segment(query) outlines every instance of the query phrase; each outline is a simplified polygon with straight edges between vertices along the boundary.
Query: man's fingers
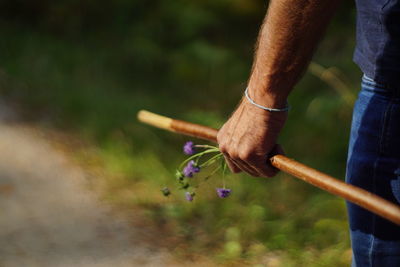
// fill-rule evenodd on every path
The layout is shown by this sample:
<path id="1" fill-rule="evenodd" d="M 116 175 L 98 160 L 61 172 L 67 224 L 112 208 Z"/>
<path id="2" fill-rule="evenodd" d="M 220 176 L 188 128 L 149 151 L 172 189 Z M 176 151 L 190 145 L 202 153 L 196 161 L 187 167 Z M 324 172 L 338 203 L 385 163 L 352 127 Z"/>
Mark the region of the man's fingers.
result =
<path id="1" fill-rule="evenodd" d="M 256 177 L 260 176 L 260 173 L 259 173 L 254 169 L 244 162 L 243 161 L 231 158 L 227 153 L 224 153 L 224 156 L 227 164 L 230 170 L 234 173 L 238 173 L 243 171 L 251 175 L 252 176 Z"/>
<path id="2" fill-rule="evenodd" d="M 259 157 L 259 156 L 251 158 L 247 163 L 261 174 L 260 176 L 267 177 L 272 177 L 276 175 L 279 171 L 280 170 L 271 165 L 270 158 L 278 154 L 284 154 L 283 148 L 280 145 L 276 144 L 271 151 L 267 156 L 268 157 Z"/>
<path id="3" fill-rule="evenodd" d="M 232 161 L 244 171 L 254 177 L 258 177 L 262 175 L 254 168 L 253 168 L 245 162 L 241 160 L 237 159 L 231 159 Z"/>
<path id="4" fill-rule="evenodd" d="M 241 169 L 230 159 L 228 155 L 224 154 L 224 157 L 226 162 L 228 166 L 231 171 L 231 172 L 236 173 L 242 172 L 241 171 Z"/>
<path id="5" fill-rule="evenodd" d="M 280 154 L 284 155 L 285 154 L 283 149 L 281 145 L 277 144 L 275 144 L 275 145 L 271 151 L 267 156 L 267 158 L 264 166 L 266 167 L 263 169 L 263 173 L 268 177 L 272 177 L 276 175 L 279 171 L 279 169 L 275 168 L 271 163 L 270 158 L 271 158 L 276 155 Z"/>
<path id="6" fill-rule="evenodd" d="M 226 146 L 220 146 L 220 149 L 224 156 L 227 164 L 230 170 L 234 173 L 238 173 L 243 171 L 254 177 L 273 177 L 280 171 L 272 166 L 270 162 L 270 158 L 275 155 L 285 153 L 280 145 L 276 144 L 267 156 L 261 156 L 256 154 L 250 153 L 243 153 L 239 156 L 233 156 L 227 151 Z"/>
<path id="7" fill-rule="evenodd" d="M 266 166 L 261 170 L 263 175 L 261 176 L 265 177 L 269 177 L 270 178 L 275 176 L 279 171 L 279 170 L 273 167 L 267 166 Z M 268 164 L 267 161 L 266 164 Z"/>
<path id="8" fill-rule="evenodd" d="M 279 169 L 275 168 L 271 163 L 270 159 L 274 156 L 279 154 L 284 155 L 285 153 L 281 145 L 277 144 L 276 144 L 268 155 L 267 154 L 266 168 L 264 171 L 266 176 L 268 177 L 272 177 L 276 175 L 279 171 Z"/>
<path id="9" fill-rule="evenodd" d="M 276 144 L 268 155 L 268 158 L 270 158 L 274 156 L 279 154 L 281 155 L 285 155 L 285 153 L 282 146 L 280 144 Z"/>
<path id="10" fill-rule="evenodd" d="M 275 176 L 278 172 L 279 170 L 270 165 L 269 159 L 263 158 L 261 159 L 260 159 L 255 162 L 251 162 L 252 165 L 251 166 L 257 170 L 260 174 L 259 176 L 264 177 L 271 177 Z"/>

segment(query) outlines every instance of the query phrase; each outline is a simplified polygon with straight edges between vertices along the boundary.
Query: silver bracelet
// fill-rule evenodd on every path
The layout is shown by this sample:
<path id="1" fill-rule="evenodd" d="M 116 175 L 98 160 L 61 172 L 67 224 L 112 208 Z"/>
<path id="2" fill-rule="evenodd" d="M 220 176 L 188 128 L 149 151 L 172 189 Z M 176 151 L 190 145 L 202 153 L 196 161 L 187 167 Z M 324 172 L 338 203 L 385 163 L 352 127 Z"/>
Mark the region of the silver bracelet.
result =
<path id="1" fill-rule="evenodd" d="M 256 103 L 249 97 L 248 92 L 248 86 L 245 91 L 245 95 L 248 101 L 252 104 L 262 109 L 272 112 L 285 112 L 289 110 L 290 108 L 290 107 L 287 103 L 285 108 L 278 109 L 280 108 L 270 108 L 260 105 Z"/>

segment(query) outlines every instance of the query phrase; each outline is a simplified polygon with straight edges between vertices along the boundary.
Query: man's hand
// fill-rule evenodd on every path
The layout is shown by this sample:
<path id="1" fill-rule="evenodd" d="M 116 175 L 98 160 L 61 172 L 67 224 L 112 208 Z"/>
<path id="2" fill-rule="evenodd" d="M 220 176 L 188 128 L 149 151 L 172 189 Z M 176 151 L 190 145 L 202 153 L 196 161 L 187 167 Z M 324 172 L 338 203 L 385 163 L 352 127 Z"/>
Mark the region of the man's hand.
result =
<path id="1" fill-rule="evenodd" d="M 269 161 L 269 157 L 275 154 L 283 154 L 282 149 L 276 143 L 277 138 L 286 120 L 287 116 L 287 112 L 270 112 L 254 106 L 244 99 L 228 121 L 223 126 L 220 130 L 217 137 L 220 150 L 224 155 L 228 165 L 232 172 L 236 173 L 242 171 L 244 171 L 253 176 L 272 177 L 279 171 L 271 165 Z"/>
<path id="2" fill-rule="evenodd" d="M 317 45 L 323 34 L 340 0 L 272 0 L 258 38 L 257 49 L 250 79 L 247 87 L 252 90 L 250 97 L 258 104 L 268 107 L 277 108 L 284 106 L 290 92 L 305 71 Z M 244 171 L 254 176 L 274 176 L 278 171 L 269 164 L 268 158 L 274 154 L 282 153 L 276 142 L 278 136 L 287 118 L 287 112 L 270 112 L 254 106 L 244 99 L 228 121 L 220 130 L 217 137 L 220 148 L 224 154 L 230 169 L 234 172 Z"/>

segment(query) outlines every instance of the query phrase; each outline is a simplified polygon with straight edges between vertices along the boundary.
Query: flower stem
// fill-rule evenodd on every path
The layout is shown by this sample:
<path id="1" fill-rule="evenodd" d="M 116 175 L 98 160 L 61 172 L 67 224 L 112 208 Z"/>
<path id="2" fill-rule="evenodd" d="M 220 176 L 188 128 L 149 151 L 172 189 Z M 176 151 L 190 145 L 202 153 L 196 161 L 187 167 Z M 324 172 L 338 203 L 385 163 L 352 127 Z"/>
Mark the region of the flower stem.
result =
<path id="1" fill-rule="evenodd" d="M 208 176 L 204 177 L 203 182 L 206 181 L 213 175 L 222 167 L 220 166 L 218 167 L 209 174 Z"/>
<path id="2" fill-rule="evenodd" d="M 206 167 L 212 164 L 219 158 L 223 156 L 223 154 L 221 153 L 218 154 L 212 157 L 200 165 L 201 168 Z"/>
<path id="3" fill-rule="evenodd" d="M 209 148 L 218 149 L 218 147 L 209 145 L 194 145 L 194 147 L 203 148 Z"/>
<path id="4" fill-rule="evenodd" d="M 203 180 L 198 183 L 195 187 L 196 188 L 198 188 L 201 184 L 205 182 L 218 171 L 221 169 L 221 166 L 218 166 L 217 168 L 213 170 L 210 174 L 204 177 Z"/>
<path id="5" fill-rule="evenodd" d="M 222 169 L 223 168 L 222 178 L 223 182 L 223 187 L 225 190 L 225 179 L 226 169 L 227 165 L 225 161 L 223 161 L 222 165 L 223 165 Z"/>
<path id="6" fill-rule="evenodd" d="M 191 156 L 191 157 L 188 158 L 181 163 L 178 169 L 181 170 L 185 164 L 191 160 L 192 160 L 197 157 L 199 157 L 205 154 L 211 153 L 215 153 L 219 152 L 219 149 L 217 148 L 211 148 L 213 149 L 208 149 L 204 151 Z"/>

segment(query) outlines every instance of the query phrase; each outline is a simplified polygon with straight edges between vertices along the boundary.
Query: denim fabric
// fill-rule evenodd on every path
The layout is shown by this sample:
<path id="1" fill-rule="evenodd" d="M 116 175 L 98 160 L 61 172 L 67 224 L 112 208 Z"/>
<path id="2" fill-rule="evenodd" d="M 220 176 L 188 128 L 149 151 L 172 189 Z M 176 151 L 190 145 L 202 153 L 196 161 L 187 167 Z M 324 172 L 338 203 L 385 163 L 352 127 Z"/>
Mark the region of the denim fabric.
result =
<path id="1" fill-rule="evenodd" d="M 362 82 L 362 89 L 359 95 L 354 108 L 349 147 L 346 178 L 347 182 L 365 189 L 395 203 L 400 204 L 400 87 L 393 87 L 376 82 L 364 75 Z M 351 239 L 353 252 L 353 266 L 362 267 L 374 266 L 385 267 L 400 267 L 400 227 L 352 203 L 347 203 L 349 218 Z"/>

